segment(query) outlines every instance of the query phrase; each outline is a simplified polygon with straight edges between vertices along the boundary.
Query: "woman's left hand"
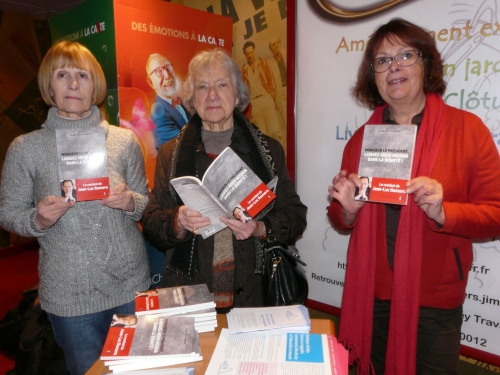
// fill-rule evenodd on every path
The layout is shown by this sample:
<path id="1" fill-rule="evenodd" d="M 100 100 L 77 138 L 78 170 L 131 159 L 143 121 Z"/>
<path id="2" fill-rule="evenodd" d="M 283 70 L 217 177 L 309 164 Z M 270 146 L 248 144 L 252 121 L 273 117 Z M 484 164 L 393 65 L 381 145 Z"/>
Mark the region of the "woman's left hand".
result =
<path id="1" fill-rule="evenodd" d="M 109 197 L 101 200 L 100 203 L 111 208 L 120 209 L 124 211 L 131 212 L 135 212 L 135 201 L 132 193 L 129 189 L 125 184 L 121 183 L 110 191 Z"/>
<path id="2" fill-rule="evenodd" d="M 442 205 L 443 201 L 443 192 L 442 185 L 436 180 L 426 177 L 417 177 L 407 182 L 406 187 L 407 187 L 406 192 L 409 194 L 414 194 L 414 200 L 419 207 L 423 210 L 428 217 L 440 225 L 444 225 L 445 219 L 445 213 Z"/>
<path id="3" fill-rule="evenodd" d="M 249 222 L 245 223 L 239 220 L 233 219 L 229 219 L 223 217 L 219 218 L 231 229 L 234 235 L 237 240 L 244 240 L 249 238 L 253 236 L 260 236 L 265 234 L 265 225 L 263 222 L 255 220 L 250 220 Z"/>

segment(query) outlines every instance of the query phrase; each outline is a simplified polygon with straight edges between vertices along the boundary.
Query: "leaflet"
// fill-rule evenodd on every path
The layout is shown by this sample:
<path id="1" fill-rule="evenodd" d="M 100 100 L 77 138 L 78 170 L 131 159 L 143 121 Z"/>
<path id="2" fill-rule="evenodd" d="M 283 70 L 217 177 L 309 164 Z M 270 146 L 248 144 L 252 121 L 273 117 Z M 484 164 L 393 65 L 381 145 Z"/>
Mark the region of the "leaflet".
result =
<path id="1" fill-rule="evenodd" d="M 310 320 L 308 311 L 306 307 L 302 305 L 291 305 L 289 306 L 281 306 L 250 308 L 233 308 L 227 315 L 228 327 L 230 334 L 268 330 L 278 330 L 290 332 L 310 332 Z"/>
<path id="2" fill-rule="evenodd" d="M 339 344 L 333 335 L 321 334 L 293 333 L 270 331 L 265 331 L 230 335 L 228 329 L 222 329 L 217 345 L 205 374 L 210 375 L 217 375 L 221 374 L 230 375 L 244 374 L 251 375 L 316 375 L 320 374 L 329 375 L 348 375 L 347 351 Z"/>

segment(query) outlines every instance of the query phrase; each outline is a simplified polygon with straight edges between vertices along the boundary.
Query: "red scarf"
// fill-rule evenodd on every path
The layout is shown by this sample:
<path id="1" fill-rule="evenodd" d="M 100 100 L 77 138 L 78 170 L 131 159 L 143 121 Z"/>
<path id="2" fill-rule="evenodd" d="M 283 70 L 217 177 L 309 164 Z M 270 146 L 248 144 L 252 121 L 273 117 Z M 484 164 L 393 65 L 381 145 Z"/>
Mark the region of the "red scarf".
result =
<path id="1" fill-rule="evenodd" d="M 374 248 L 378 236 L 383 235 L 385 243 L 385 208 L 383 204 L 368 203 L 359 211 L 357 223 L 352 232 L 348 249 L 346 274 L 343 293 L 339 335 L 339 339 L 350 350 L 349 363 L 357 362 L 357 374 L 369 374 L 373 371 L 370 362 L 376 259 L 376 252 Z M 416 350 L 419 307 L 419 294 L 422 260 L 423 236 L 423 227 L 426 223 L 426 215 L 414 202 L 410 195 L 408 205 L 401 208 L 395 248 L 394 270 L 385 375 L 414 375 L 416 368 Z M 438 155 L 446 122 L 445 103 L 438 94 L 427 94 L 424 114 L 417 137 L 412 169 L 412 178 L 419 176 L 430 176 Z M 381 124 L 384 106 L 376 108 L 367 124 Z M 359 165 L 361 146 L 360 141 L 356 164 Z"/>

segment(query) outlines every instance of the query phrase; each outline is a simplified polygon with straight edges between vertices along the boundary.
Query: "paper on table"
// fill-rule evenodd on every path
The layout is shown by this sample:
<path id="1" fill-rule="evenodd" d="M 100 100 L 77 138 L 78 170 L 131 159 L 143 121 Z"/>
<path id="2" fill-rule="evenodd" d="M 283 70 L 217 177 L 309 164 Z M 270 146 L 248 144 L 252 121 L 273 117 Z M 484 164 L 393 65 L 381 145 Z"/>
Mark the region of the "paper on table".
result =
<path id="1" fill-rule="evenodd" d="M 229 375 L 245 374 L 278 375 L 296 374 L 307 375 L 347 375 L 348 371 L 347 363 L 344 367 L 337 367 L 341 363 L 333 357 L 336 351 L 341 350 L 346 351 L 343 347 L 335 345 L 335 336 L 324 334 L 292 333 L 272 331 L 253 332 L 230 335 L 228 329 L 222 329 L 219 339 L 205 375 L 216 375 L 220 374 Z"/>
<path id="2" fill-rule="evenodd" d="M 310 332 L 310 320 L 307 308 L 301 305 L 292 305 L 290 306 L 279 306 L 259 308 L 234 308 L 227 315 L 228 327 L 230 334 L 245 332 L 249 332 L 267 330 L 279 330 L 291 332 Z"/>

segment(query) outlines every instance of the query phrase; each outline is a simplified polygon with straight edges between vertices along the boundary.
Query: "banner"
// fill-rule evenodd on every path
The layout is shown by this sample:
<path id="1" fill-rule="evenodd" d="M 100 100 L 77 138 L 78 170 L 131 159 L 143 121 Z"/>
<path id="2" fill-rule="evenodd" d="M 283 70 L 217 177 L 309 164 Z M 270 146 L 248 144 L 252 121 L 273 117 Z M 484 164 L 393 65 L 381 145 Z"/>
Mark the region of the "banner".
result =
<path id="1" fill-rule="evenodd" d="M 500 11 L 495 0 L 389 1 L 383 3 L 366 0 L 349 1 L 310 0 L 297 2 L 297 90 L 297 188 L 303 202 L 309 207 L 307 230 L 297 245 L 299 249 L 308 249 L 300 254 L 307 264 L 311 306 L 335 313 L 340 308 L 345 272 L 348 235 L 337 233 L 331 226 L 326 216 L 329 199 L 327 189 L 335 175 L 339 172 L 343 149 L 347 141 L 357 129 L 367 121 L 371 112 L 355 103 L 350 94 L 366 44 L 375 29 L 395 17 L 404 18 L 430 31 L 445 62 L 445 78 L 448 84 L 444 98 L 447 104 L 475 113 L 483 119 L 496 143 L 500 148 Z M 462 334 L 462 344 L 471 350 L 465 353 L 493 364 L 500 364 L 500 242 L 496 239 L 474 244 L 474 261 L 469 273 L 469 280 L 464 307 Z"/>

